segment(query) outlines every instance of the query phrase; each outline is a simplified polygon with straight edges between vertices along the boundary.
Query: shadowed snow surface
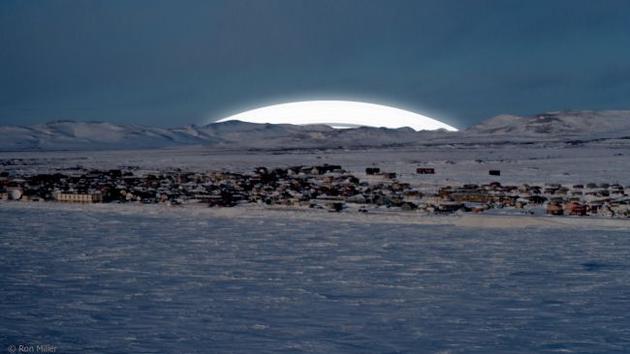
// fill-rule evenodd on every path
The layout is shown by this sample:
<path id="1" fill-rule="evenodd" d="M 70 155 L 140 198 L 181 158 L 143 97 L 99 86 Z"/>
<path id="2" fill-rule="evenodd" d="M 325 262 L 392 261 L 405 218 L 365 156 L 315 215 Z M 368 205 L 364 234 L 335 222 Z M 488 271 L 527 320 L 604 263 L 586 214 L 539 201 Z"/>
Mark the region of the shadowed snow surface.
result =
<path id="1" fill-rule="evenodd" d="M 543 229 L 483 230 L 436 226 L 370 224 L 279 219 L 243 219 L 134 215 L 56 210 L 0 209 L 0 268 L 0 344 L 53 344 L 63 353 L 164 353 L 247 352 L 270 353 L 295 352 L 450 352 L 624 352 L 630 345 L 630 271 L 630 240 L 626 232 L 585 230 L 581 232 Z"/>

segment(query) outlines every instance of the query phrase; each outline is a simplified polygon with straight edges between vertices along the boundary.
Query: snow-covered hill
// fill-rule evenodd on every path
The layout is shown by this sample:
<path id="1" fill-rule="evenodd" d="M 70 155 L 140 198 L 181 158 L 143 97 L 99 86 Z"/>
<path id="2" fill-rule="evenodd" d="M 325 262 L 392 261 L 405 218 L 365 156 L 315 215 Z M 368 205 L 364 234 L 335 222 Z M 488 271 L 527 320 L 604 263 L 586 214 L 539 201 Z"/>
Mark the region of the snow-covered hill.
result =
<path id="1" fill-rule="evenodd" d="M 171 147 L 185 145 L 200 145 L 216 149 L 240 150 L 245 149 L 265 149 L 352 148 L 406 146 L 429 144 L 444 144 L 522 141 L 568 141 L 573 139 L 630 138 L 630 111 L 582 112 L 552 112 L 529 117 L 503 115 L 492 118 L 463 131 L 458 132 L 436 131 L 415 131 L 409 128 L 392 129 L 363 127 L 352 129 L 336 129 L 323 125 L 309 125 L 311 126 L 259 124 L 232 121 L 201 126 L 192 125 L 180 128 L 158 128 L 135 125 L 123 125 L 101 122 L 56 121 L 27 127 L 15 126 L 0 126 L 0 151 L 84 150 L 141 149 Z"/>
<path id="2" fill-rule="evenodd" d="M 539 137 L 556 137 L 560 138 L 574 136 L 611 137 L 630 136 L 630 111 L 580 111 L 576 112 L 553 112 L 525 117 L 509 115 L 501 115 L 487 120 L 466 130 L 466 134 L 499 135 Z"/>
<path id="3" fill-rule="evenodd" d="M 103 122 L 55 121 L 28 127 L 10 126 L 0 127 L 0 150 L 8 151 L 23 150 L 90 150 L 163 147 L 175 145 L 201 143 L 206 142 L 207 140 L 179 130 L 143 127 L 132 125 L 119 125 Z"/>
<path id="4" fill-rule="evenodd" d="M 69 150 L 139 149 L 169 147 L 183 145 L 201 145 L 224 149 L 262 149 L 325 148 L 375 146 L 386 146 L 415 143 L 420 139 L 427 139 L 437 135 L 450 134 L 445 132 L 417 132 L 411 129 L 362 128 L 341 130 L 322 125 L 309 126 L 258 124 L 235 121 L 198 126 L 192 125 L 181 128 L 154 128 L 135 125 L 120 125 L 102 122 L 55 121 L 28 127 L 14 126 L 0 127 L 0 151 Z"/>

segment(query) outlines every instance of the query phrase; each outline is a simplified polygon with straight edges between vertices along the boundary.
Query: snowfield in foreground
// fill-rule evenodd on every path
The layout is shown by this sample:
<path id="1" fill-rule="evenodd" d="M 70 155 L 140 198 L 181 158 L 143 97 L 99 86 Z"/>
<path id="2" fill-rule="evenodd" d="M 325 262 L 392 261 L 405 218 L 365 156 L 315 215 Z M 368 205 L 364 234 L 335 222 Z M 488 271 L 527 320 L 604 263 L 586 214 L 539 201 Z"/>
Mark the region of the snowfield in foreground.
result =
<path id="1" fill-rule="evenodd" d="M 561 229 L 529 228 L 519 230 L 460 228 L 449 226 L 309 220 L 280 217 L 229 218 L 179 213 L 153 215 L 73 208 L 1 207 L 0 212 L 0 268 L 0 345 L 53 344 L 62 352 L 102 353 L 229 352 L 444 352 L 453 353 L 524 352 L 624 352 L 630 345 L 630 318 L 624 309 L 630 308 L 630 259 L 630 239 L 626 231 L 584 229 L 567 232 Z"/>

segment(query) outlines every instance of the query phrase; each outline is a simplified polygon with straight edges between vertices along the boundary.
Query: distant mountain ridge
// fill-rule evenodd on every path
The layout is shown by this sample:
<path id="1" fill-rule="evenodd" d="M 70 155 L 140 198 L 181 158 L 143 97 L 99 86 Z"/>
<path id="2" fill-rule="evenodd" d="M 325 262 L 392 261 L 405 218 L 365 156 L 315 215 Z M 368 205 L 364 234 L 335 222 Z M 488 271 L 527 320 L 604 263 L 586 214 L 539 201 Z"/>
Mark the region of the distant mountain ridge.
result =
<path id="1" fill-rule="evenodd" d="M 260 124 L 231 121 L 200 126 L 192 125 L 179 128 L 160 128 L 129 124 L 118 124 L 103 122 L 56 121 L 30 126 L 0 126 L 0 151 L 93 150 L 165 148 L 186 145 L 200 145 L 215 149 L 259 149 L 348 148 L 385 147 L 407 145 L 466 143 L 518 140 L 567 140 L 579 137 L 630 137 L 630 111 L 604 111 L 600 112 L 583 111 L 579 112 L 552 112 L 528 117 L 501 115 L 487 120 L 465 130 L 457 132 L 437 131 L 415 131 L 409 128 L 392 129 L 363 127 L 350 129 L 336 129 L 323 125 L 284 125 Z"/>
<path id="2" fill-rule="evenodd" d="M 411 129 L 360 128 L 341 130 L 322 125 L 313 125 L 309 126 L 260 124 L 232 121 L 201 126 L 191 125 L 179 128 L 160 128 L 102 122 L 54 121 L 27 127 L 19 126 L 0 126 L 0 151 L 75 150 L 142 149 L 171 147 L 185 145 L 201 145 L 222 149 L 274 149 L 297 148 L 336 148 L 342 146 L 379 146 L 415 142 L 419 136 L 431 136 L 440 132 L 422 132 L 418 133 Z"/>
<path id="3" fill-rule="evenodd" d="M 552 112 L 529 116 L 500 115 L 484 121 L 466 130 L 467 134 L 495 134 L 519 136 L 546 135 L 553 135 L 557 136 L 566 135 L 597 135 L 609 133 L 616 134 L 625 132 L 630 133 L 630 111 L 569 111 L 567 112 Z"/>

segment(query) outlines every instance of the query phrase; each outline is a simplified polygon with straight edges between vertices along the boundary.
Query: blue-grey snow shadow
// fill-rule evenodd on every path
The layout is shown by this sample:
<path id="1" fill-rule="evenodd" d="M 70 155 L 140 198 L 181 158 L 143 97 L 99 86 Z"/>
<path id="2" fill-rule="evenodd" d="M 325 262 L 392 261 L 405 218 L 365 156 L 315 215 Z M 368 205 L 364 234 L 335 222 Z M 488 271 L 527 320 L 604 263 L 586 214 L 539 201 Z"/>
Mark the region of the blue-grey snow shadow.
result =
<path id="1" fill-rule="evenodd" d="M 624 352 L 630 345 L 630 320 L 625 309 L 630 308 L 629 239 L 625 232 L 601 231 L 568 235 L 562 230 L 471 230 L 449 227 L 312 222 L 300 220 L 264 219 L 238 220 L 140 216 L 84 212 L 0 209 L 0 344 L 34 343 L 58 345 L 60 352 L 102 353 L 231 352 L 480 352 Z"/>

